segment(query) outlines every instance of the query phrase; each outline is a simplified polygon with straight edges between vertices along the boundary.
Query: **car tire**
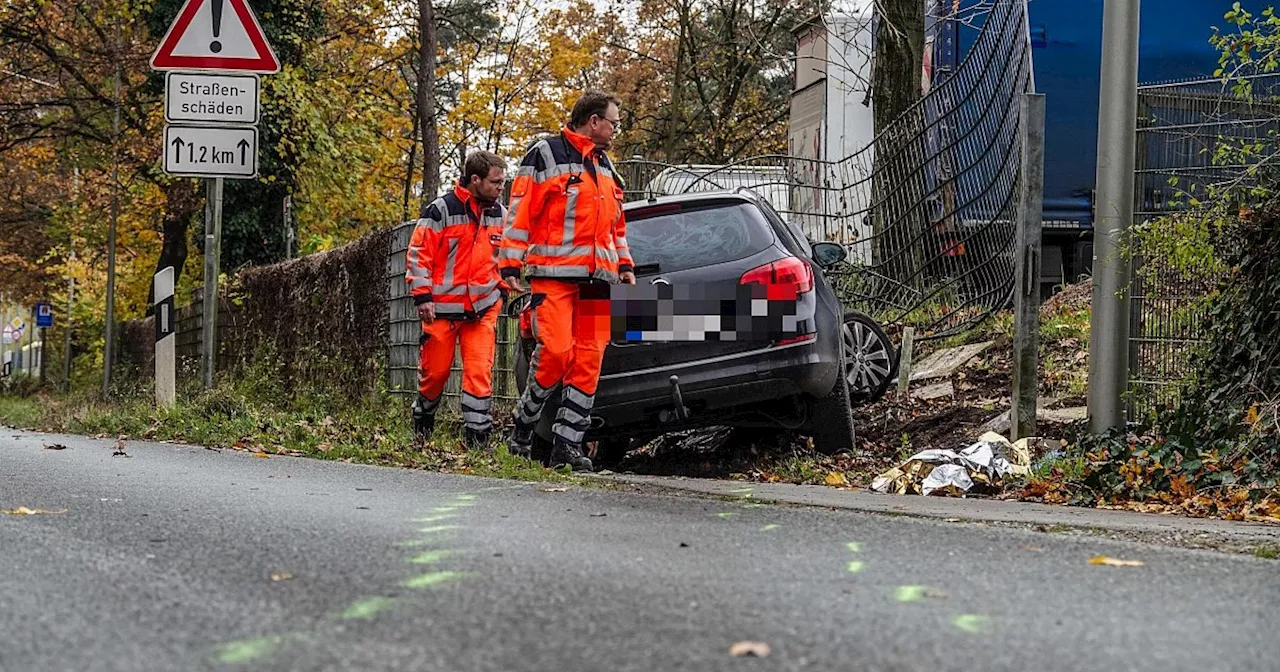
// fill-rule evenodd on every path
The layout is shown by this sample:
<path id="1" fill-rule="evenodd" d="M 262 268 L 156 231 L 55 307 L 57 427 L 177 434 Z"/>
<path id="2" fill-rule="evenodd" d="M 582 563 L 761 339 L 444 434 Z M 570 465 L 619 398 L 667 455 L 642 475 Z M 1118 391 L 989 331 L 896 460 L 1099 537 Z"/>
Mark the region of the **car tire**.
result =
<path id="1" fill-rule="evenodd" d="M 856 446 L 853 414 L 847 375 L 842 374 L 845 370 L 843 348 L 840 352 L 840 372 L 833 388 L 827 396 L 813 401 L 810 406 L 809 418 L 804 430 L 813 441 L 814 448 L 821 453 L 830 455 L 845 452 L 852 452 Z"/>
<path id="2" fill-rule="evenodd" d="M 845 314 L 841 330 L 842 355 L 844 359 L 843 368 L 849 389 L 851 402 L 855 404 L 869 404 L 881 400 L 898 373 L 898 354 L 887 334 L 872 318 L 859 312 L 850 311 Z"/>

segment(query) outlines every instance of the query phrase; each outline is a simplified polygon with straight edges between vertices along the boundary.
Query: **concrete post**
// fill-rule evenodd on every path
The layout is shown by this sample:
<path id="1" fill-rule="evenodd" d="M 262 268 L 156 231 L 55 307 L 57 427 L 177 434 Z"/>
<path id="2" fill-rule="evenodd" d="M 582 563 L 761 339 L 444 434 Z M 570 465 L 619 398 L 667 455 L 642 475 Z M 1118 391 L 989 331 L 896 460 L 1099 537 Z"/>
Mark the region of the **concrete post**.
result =
<path id="1" fill-rule="evenodd" d="M 1020 104 L 1020 116 L 1022 127 L 1021 168 L 1019 186 L 1015 251 L 1015 286 L 1014 309 L 1015 314 L 1012 371 L 1012 405 L 1011 440 L 1035 436 L 1038 389 L 1038 365 L 1041 257 L 1045 123 L 1045 98 L 1043 94 L 1024 94 Z"/>

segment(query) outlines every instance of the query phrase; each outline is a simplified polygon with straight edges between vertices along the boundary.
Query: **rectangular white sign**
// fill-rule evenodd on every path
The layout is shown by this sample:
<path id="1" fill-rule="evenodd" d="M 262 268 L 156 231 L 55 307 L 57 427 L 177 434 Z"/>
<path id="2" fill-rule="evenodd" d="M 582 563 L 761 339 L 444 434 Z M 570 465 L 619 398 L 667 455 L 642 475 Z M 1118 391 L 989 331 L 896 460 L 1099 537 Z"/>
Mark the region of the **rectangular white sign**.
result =
<path id="1" fill-rule="evenodd" d="M 217 127 L 166 125 L 164 133 L 164 169 L 167 174 L 178 176 L 239 178 L 243 179 L 256 177 L 258 168 L 258 135 L 256 127 Z"/>
<path id="2" fill-rule="evenodd" d="M 256 75 L 212 74 L 181 72 L 169 72 L 166 78 L 165 113 L 166 122 L 179 122 L 255 124 L 259 121 L 259 79 Z"/>

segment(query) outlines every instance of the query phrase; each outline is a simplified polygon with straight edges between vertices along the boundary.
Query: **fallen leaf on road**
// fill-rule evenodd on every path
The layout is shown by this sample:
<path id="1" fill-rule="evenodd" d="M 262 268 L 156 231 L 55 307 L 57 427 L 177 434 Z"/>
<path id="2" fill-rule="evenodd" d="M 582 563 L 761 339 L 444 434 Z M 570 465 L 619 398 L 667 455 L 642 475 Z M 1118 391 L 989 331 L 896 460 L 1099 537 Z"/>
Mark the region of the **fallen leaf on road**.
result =
<path id="1" fill-rule="evenodd" d="M 253 452 L 253 456 L 257 458 L 269 459 L 270 456 L 264 452 Z"/>
<path id="2" fill-rule="evenodd" d="M 294 578 L 293 574 L 287 573 L 272 573 L 269 578 L 274 582 L 290 580 Z"/>
<path id="3" fill-rule="evenodd" d="M 55 511 L 40 509 L 32 509 L 24 506 L 20 506 L 15 509 L 0 509 L 0 513 L 11 515 L 27 515 L 50 514 L 58 514 L 65 513 L 68 509 L 63 509 Z"/>
<path id="4" fill-rule="evenodd" d="M 1143 566 L 1145 562 L 1134 560 L 1128 560 L 1118 559 L 1100 555 L 1090 559 L 1089 563 L 1095 565 L 1101 565 L 1123 567 L 1132 567 Z"/>
<path id="5" fill-rule="evenodd" d="M 1042 552 L 1045 550 L 1041 547 L 1033 546 L 1023 546 L 1019 549 L 1028 552 Z"/>
<path id="6" fill-rule="evenodd" d="M 589 515 L 591 516 L 589 517 L 606 517 L 608 513 L 594 513 Z"/>
<path id="7" fill-rule="evenodd" d="M 46 445 L 44 448 L 48 450 L 54 450 L 59 451 L 67 449 L 67 446 L 60 444 L 54 444 Z"/>
<path id="8" fill-rule="evenodd" d="M 926 590 L 924 593 L 924 597 L 932 599 L 949 599 L 949 593 L 939 590 Z"/>
<path id="9" fill-rule="evenodd" d="M 732 645 L 729 650 L 729 654 L 734 657 L 768 657 L 771 652 L 769 645 L 763 642 L 741 641 Z"/>
<path id="10" fill-rule="evenodd" d="M 828 486 L 841 487 L 845 487 L 849 485 L 847 480 L 844 474 L 840 472 L 829 472 L 823 482 Z"/>
<path id="11" fill-rule="evenodd" d="M 544 492 L 552 493 L 561 492 L 567 492 L 568 488 L 566 487 L 549 487 L 547 488 L 540 488 L 539 491 Z"/>

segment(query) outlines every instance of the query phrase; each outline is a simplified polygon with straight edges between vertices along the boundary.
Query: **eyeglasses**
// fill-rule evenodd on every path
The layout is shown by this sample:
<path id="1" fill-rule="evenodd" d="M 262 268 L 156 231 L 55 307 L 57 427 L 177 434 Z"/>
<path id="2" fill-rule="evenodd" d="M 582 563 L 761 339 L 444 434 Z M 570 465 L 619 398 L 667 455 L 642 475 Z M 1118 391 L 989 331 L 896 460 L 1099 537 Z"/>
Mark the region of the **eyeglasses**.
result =
<path id="1" fill-rule="evenodd" d="M 615 133 L 621 132 L 622 124 L 621 120 L 613 120 L 606 117 L 596 117 L 609 123 Z"/>

